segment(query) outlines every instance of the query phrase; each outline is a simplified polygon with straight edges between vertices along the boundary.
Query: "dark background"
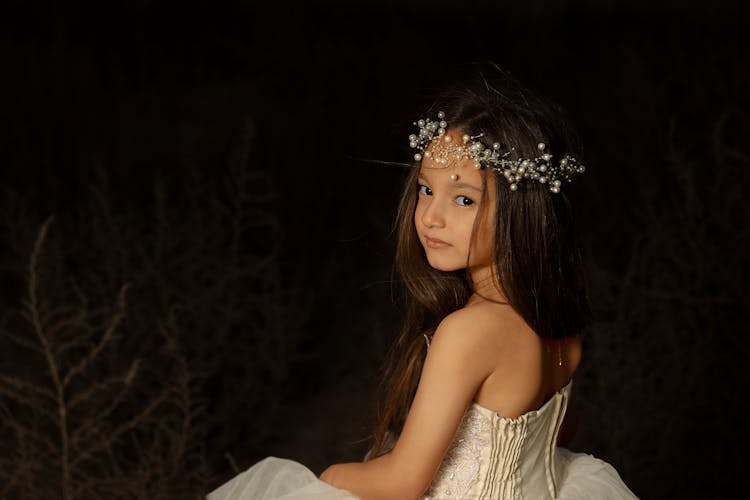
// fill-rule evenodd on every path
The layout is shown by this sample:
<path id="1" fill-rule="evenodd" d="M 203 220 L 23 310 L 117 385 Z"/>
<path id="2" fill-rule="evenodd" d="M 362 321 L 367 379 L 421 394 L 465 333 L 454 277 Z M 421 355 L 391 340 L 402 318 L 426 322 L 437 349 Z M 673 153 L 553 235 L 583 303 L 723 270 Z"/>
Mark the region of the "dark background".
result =
<path id="1" fill-rule="evenodd" d="M 589 452 L 612 463 L 641 498 L 718 498 L 744 483 L 749 346 L 746 316 L 750 144 L 747 14 L 741 2 L 530 1 L 526 2 L 233 2 L 173 5 L 144 0 L 125 3 L 81 2 L 64 7 L 40 2 L 6 1 L 0 11 L 1 102 L 0 134 L 2 329 L 0 340 L 0 498 L 102 497 L 196 498 L 268 454 L 296 459 L 318 473 L 331 463 L 363 458 L 374 377 L 399 323 L 398 285 L 392 272 L 394 212 L 404 169 L 376 162 L 406 162 L 411 155 L 406 139 L 430 95 L 458 63 L 490 59 L 566 108 L 584 143 L 588 171 L 566 189 L 575 208 L 596 318 L 576 380 L 581 424 L 571 449 Z M 55 383 L 54 372 L 72 373 L 66 386 Z"/>

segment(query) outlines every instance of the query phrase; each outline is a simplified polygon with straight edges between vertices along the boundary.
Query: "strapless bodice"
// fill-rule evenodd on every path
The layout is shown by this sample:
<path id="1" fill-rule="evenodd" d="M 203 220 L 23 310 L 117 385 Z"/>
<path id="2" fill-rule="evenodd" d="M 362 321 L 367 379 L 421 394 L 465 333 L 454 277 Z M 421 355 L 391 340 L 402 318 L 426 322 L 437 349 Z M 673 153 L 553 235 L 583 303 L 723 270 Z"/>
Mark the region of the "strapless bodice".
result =
<path id="1" fill-rule="evenodd" d="M 495 412 L 474 402 L 469 405 L 452 442 L 435 476 L 423 498 L 427 500 L 448 498 L 531 499 L 555 498 L 557 494 L 559 473 L 555 458 L 557 436 L 565 413 L 572 384 L 571 380 L 538 409 L 526 413 L 516 418 L 502 417 Z"/>

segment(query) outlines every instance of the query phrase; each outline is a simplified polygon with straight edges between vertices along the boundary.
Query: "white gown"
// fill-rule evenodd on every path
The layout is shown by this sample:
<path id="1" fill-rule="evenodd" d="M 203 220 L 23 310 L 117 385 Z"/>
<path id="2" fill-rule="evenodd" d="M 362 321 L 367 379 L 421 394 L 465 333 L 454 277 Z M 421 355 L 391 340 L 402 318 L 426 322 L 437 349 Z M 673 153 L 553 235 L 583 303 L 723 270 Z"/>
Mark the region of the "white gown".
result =
<path id="1" fill-rule="evenodd" d="M 425 500 L 440 499 L 504 499 L 522 500 L 557 499 L 561 500 L 584 499 L 598 500 L 619 499 L 638 499 L 624 483 L 611 465 L 588 454 L 576 453 L 556 446 L 556 440 L 566 409 L 572 384 L 572 380 L 538 409 L 528 412 L 517 418 L 506 418 L 474 402 L 468 407 L 452 443 L 431 483 L 421 498 Z M 237 476 L 208 495 L 208 500 L 353 500 L 357 497 L 346 491 L 337 489 L 318 479 L 314 473 L 301 464 L 287 459 L 268 457 Z"/>

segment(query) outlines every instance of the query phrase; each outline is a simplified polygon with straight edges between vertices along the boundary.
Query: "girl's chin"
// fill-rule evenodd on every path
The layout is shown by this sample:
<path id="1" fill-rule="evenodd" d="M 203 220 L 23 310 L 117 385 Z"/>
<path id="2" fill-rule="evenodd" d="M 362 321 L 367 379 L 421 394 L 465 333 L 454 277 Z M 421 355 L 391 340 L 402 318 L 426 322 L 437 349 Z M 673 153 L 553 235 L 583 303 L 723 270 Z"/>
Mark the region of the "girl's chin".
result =
<path id="1" fill-rule="evenodd" d="M 441 271 L 447 272 L 465 269 L 465 263 L 460 264 L 453 262 L 449 262 L 445 259 L 429 258 L 428 256 L 428 262 L 431 268 Z"/>

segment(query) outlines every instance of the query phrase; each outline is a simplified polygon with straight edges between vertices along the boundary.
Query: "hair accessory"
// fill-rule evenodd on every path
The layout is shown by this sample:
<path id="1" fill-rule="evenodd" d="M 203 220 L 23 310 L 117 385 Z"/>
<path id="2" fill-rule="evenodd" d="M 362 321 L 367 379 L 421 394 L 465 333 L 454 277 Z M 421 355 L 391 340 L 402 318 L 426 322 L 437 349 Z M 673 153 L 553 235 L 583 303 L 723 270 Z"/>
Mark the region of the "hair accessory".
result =
<path id="1" fill-rule="evenodd" d="M 465 159 L 472 159 L 474 168 L 479 169 L 484 165 L 504 175 L 510 184 L 511 191 L 517 191 L 519 182 L 525 179 L 530 179 L 549 186 L 551 192 L 559 194 L 562 180 L 570 181 L 574 174 L 585 172 L 585 166 L 567 154 L 556 163 L 552 161 L 553 157 L 549 152 L 545 152 L 546 146 L 543 142 L 538 143 L 539 156 L 531 159 L 520 158 L 512 160 L 506 158 L 514 149 L 503 152 L 502 144 L 495 142 L 490 149 L 477 139 L 482 138 L 484 134 L 475 135 L 463 134 L 461 145 L 456 145 L 451 137 L 445 133 L 448 127 L 444 112 L 439 111 L 438 120 L 420 119 L 413 124 L 420 128 L 418 135 L 414 134 L 409 135 L 410 146 L 420 151 L 413 156 L 416 161 L 420 161 L 424 158 L 432 158 L 434 162 L 448 167 L 458 161 Z M 455 172 L 450 178 L 456 182 L 459 177 Z M 429 152 L 426 150 L 431 143 L 432 147 Z"/>

